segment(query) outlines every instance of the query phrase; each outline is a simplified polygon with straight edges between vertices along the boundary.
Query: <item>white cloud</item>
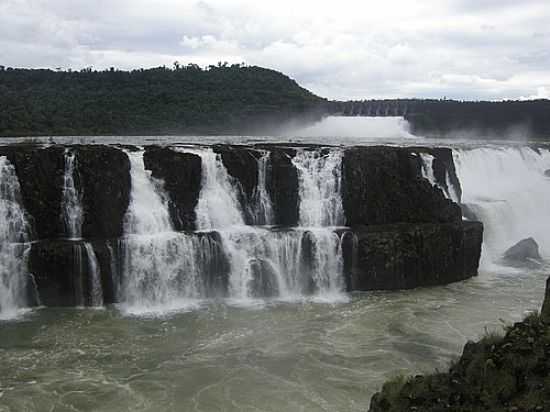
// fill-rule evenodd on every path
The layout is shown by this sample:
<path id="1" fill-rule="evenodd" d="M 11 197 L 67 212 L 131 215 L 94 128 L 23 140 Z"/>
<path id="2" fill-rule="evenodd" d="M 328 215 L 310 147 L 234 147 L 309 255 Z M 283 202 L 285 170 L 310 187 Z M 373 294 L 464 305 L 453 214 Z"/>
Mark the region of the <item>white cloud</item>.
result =
<path id="1" fill-rule="evenodd" d="M 0 64 L 19 67 L 111 67 L 127 68 L 171 65 L 176 59 L 181 63 L 213 64 L 219 61 L 244 62 L 273 68 L 283 71 L 314 92 L 330 98 L 441 97 L 488 99 L 545 97 L 550 89 L 550 55 L 548 51 L 550 8 L 546 0 L 427 0 L 420 3 L 405 0 L 388 2 L 343 0 L 339 2 L 298 1 L 206 0 L 96 0 L 1 0 L 0 5 Z"/>

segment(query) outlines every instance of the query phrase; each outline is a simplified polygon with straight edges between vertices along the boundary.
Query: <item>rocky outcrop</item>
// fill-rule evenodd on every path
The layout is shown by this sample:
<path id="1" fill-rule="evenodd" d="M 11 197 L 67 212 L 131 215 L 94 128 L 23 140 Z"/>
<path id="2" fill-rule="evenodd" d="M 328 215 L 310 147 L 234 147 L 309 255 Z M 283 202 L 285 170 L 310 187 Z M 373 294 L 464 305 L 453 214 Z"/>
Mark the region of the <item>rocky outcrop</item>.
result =
<path id="1" fill-rule="evenodd" d="M 539 247 L 537 243 L 534 239 L 530 237 L 522 240 L 517 243 L 505 251 L 503 258 L 504 262 L 514 266 L 519 265 L 528 265 L 534 263 L 533 261 L 537 262 L 541 262 L 541 257 L 539 251 Z"/>
<path id="2" fill-rule="evenodd" d="M 9 160 L 14 166 L 17 174 L 21 189 L 23 205 L 28 214 L 32 217 L 32 226 L 37 238 L 51 238 L 63 236 L 64 230 L 61 209 L 64 172 L 64 154 L 65 148 L 56 146 L 46 148 L 37 146 L 21 147 L 16 146 L 3 148 Z"/>
<path id="3" fill-rule="evenodd" d="M 195 208 L 198 201 L 201 185 L 202 171 L 201 158 L 194 154 L 177 152 L 168 148 L 153 146 L 147 148 L 144 155 L 144 160 L 145 168 L 151 171 L 154 178 L 164 181 L 164 187 L 170 198 L 169 209 L 171 219 L 176 230 L 194 230 L 196 227 L 196 219 Z"/>
<path id="4" fill-rule="evenodd" d="M 482 224 L 477 222 L 466 222 L 464 223 L 432 223 L 414 224 L 372 225 L 354 229 L 353 235 L 344 236 L 343 247 L 344 251 L 346 284 L 349 291 L 408 289 L 423 286 L 441 285 L 462 280 L 477 275 L 478 264 L 480 255 L 483 229 Z"/>
<path id="5" fill-rule="evenodd" d="M 239 189 L 240 201 L 243 211 L 248 214 L 248 207 L 252 202 L 258 183 L 258 159 L 260 155 L 258 151 L 243 147 L 224 145 L 216 145 L 212 149 L 220 155 L 222 161 L 227 171 L 235 180 Z M 251 216 L 246 216 L 246 224 L 253 224 Z"/>
<path id="6" fill-rule="evenodd" d="M 123 219 L 129 204 L 129 197 L 131 188 L 129 159 L 125 153 L 117 148 L 106 146 L 81 146 L 76 149 L 77 167 L 80 179 L 82 195 L 83 218 L 82 234 L 84 238 L 115 238 L 123 235 Z"/>
<path id="7" fill-rule="evenodd" d="M 270 150 L 270 166 L 267 172 L 267 190 L 269 193 L 272 201 L 276 224 L 286 226 L 294 226 L 298 224 L 299 215 L 298 171 L 291 162 L 296 153 L 294 149 L 284 149 L 273 147 Z"/>
<path id="8" fill-rule="evenodd" d="M 345 212 L 347 225 L 352 227 L 360 225 L 379 225 L 399 223 L 452 223 L 461 221 L 461 211 L 459 206 L 445 197 L 440 189 L 434 187 L 425 179 L 421 178 L 421 166 L 420 159 L 412 153 L 410 149 L 394 147 L 358 147 L 345 150 L 343 165 L 343 204 Z"/>
<path id="9" fill-rule="evenodd" d="M 504 336 L 492 335 L 487 336 L 477 343 L 470 342 L 466 344 L 459 360 L 453 364 L 448 372 L 424 376 L 419 375 L 408 379 L 399 378 L 384 384 L 382 391 L 374 395 L 371 401 L 370 412 L 398 412 L 407 411 L 428 412 L 451 411 L 462 412 L 503 411 L 526 412 L 542 412 L 550 410 L 550 387 L 547 382 L 550 371 L 550 324 L 544 312 L 550 299 L 550 278 L 547 282 L 546 294 L 541 316 L 530 314 L 523 322 L 519 322 L 508 328 Z"/>

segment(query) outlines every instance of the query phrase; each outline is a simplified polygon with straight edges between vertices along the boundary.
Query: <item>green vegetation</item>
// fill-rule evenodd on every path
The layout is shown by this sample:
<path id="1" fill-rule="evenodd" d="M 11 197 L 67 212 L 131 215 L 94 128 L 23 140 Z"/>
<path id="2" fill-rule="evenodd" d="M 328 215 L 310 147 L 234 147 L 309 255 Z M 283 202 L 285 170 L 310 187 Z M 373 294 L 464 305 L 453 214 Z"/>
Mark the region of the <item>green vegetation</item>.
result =
<path id="1" fill-rule="evenodd" d="M 385 384 L 381 392 L 374 395 L 371 402 L 370 412 L 399 412 L 406 411 L 429 412 L 443 411 L 466 412 L 541 412 L 550 410 L 550 324 L 544 314 L 550 301 L 548 289 L 542 316 L 534 312 L 521 322 L 507 328 L 504 336 L 489 334 L 476 343 L 467 343 L 460 359 L 451 366 L 448 373 L 438 373 L 426 376 L 418 376 L 407 379 L 400 377 Z"/>
<path id="2" fill-rule="evenodd" d="M 276 124 L 304 117 L 317 116 L 325 101 L 302 88 L 293 80 L 278 72 L 264 68 L 222 64 L 203 69 L 196 65 L 180 66 L 176 63 L 173 70 L 162 67 L 145 70 L 121 71 L 113 69 L 106 71 L 94 71 L 90 69 L 79 71 L 25 70 L 0 67 L 0 136 L 47 135 L 175 134 L 204 133 L 241 133 L 252 132 L 262 124 Z"/>
<path id="3" fill-rule="evenodd" d="M 110 70 L 96 71 L 89 69 L 78 71 L 29 70 L 0 67 L 0 136 L 81 135 L 259 134 L 276 132 L 295 122 L 318 120 L 323 115 L 400 115 L 409 120 L 413 134 L 441 137 L 483 137 L 504 139 L 511 137 L 550 138 L 550 100 L 491 102 L 466 102 L 450 100 L 406 99 L 350 101 L 344 102 L 328 101 L 299 86 L 295 81 L 276 71 L 253 66 L 219 64 L 204 69 L 196 65 L 181 66 L 175 62 L 173 69 L 162 67 L 129 71 Z"/>

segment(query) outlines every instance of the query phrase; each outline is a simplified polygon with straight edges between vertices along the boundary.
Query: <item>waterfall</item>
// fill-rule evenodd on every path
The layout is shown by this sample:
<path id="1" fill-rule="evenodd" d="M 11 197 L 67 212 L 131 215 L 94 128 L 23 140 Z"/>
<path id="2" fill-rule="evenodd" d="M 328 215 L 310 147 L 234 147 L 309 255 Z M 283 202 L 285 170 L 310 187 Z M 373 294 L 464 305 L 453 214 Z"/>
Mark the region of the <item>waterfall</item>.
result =
<path id="1" fill-rule="evenodd" d="M 258 160 L 258 181 L 257 186 L 254 192 L 252 206 L 252 216 L 254 225 L 269 225 L 273 224 L 274 216 L 271 198 L 267 190 L 267 185 L 266 181 L 268 168 L 270 159 L 270 152 L 265 152 Z"/>
<path id="2" fill-rule="evenodd" d="M 7 319 L 16 316 L 27 304 L 27 286 L 29 275 L 27 270 L 26 253 L 27 246 L 23 243 L 28 241 L 29 228 L 25 213 L 20 203 L 20 188 L 14 168 L 9 162 L 5 156 L 0 156 L 0 163 L 0 319 Z"/>
<path id="3" fill-rule="evenodd" d="M 201 189 L 198 202 L 196 209 L 197 221 L 197 228 L 200 230 L 215 230 L 232 226 L 244 226 L 244 221 L 243 214 L 239 202 L 236 188 L 232 183 L 231 179 L 220 157 L 211 149 L 194 150 L 190 149 L 180 149 L 182 151 L 195 154 L 201 157 L 202 165 L 202 176 Z"/>
<path id="4" fill-rule="evenodd" d="M 430 154 L 426 153 L 420 153 L 421 162 L 421 168 L 422 176 L 428 180 L 432 185 L 441 189 L 446 198 L 453 200 L 455 202 L 460 203 L 460 200 L 452 183 L 450 177 L 448 169 L 445 174 L 445 187 L 438 183 L 435 177 L 433 169 L 434 156 Z"/>
<path id="5" fill-rule="evenodd" d="M 131 184 L 130 203 L 124 221 L 125 238 L 121 241 L 122 255 L 122 265 L 120 299 L 129 312 L 137 313 L 186 306 L 189 301 L 200 297 L 200 279 L 214 259 L 215 242 L 197 236 L 174 232 L 169 215 L 167 197 L 160 182 L 156 182 L 145 169 L 142 152 L 127 153 L 130 161 Z"/>
<path id="6" fill-rule="evenodd" d="M 168 210 L 168 198 L 161 181 L 156 181 L 144 167 L 143 152 L 129 153 L 131 181 L 130 203 L 124 221 L 124 238 L 121 242 L 122 260 L 120 298 L 123 308 L 131 313 L 171 310 L 198 304 L 203 298 L 211 296 L 227 296 L 238 302 L 262 297 L 272 297 L 285 300 L 300 298 L 307 295 L 330 296 L 342 290 L 342 258 L 340 237 L 325 224 L 342 224 L 344 219 L 340 197 L 341 152 L 337 151 L 302 162 L 303 174 L 309 177 L 300 180 L 300 191 L 304 203 L 321 211 L 315 219 L 306 220 L 314 227 L 280 230 L 265 226 L 273 223 L 272 204 L 265 184 L 270 153 L 264 153 L 258 160 L 258 182 L 250 207 L 255 225 L 246 225 L 238 194 L 238 184 L 228 173 L 219 155 L 209 148 L 198 149 L 177 148 L 173 150 L 199 155 L 202 163 L 201 189 L 195 210 L 198 230 L 192 233 L 174 232 Z M 310 192 L 304 186 L 310 183 L 319 186 Z M 314 177 L 319 170 L 324 175 L 319 179 Z M 317 201 L 323 205 L 313 205 Z"/>
<path id="7" fill-rule="evenodd" d="M 72 239 L 81 238 L 82 232 L 83 212 L 81 200 L 81 196 L 76 186 L 76 181 L 75 177 L 78 173 L 76 166 L 76 158 L 75 153 L 66 148 L 64 159 L 65 160 L 64 181 L 62 199 L 62 218 L 67 236 Z"/>
<path id="8" fill-rule="evenodd" d="M 229 295 L 236 300 L 246 300 L 252 297 L 267 295 L 285 299 L 313 293 L 322 294 L 341 290 L 340 278 L 342 265 L 340 239 L 331 229 L 321 227 L 310 229 L 297 228 L 293 230 L 281 231 L 245 225 L 238 200 L 237 189 L 219 156 L 210 149 L 197 150 L 179 149 L 200 155 L 202 162 L 202 185 L 196 210 L 199 230 L 215 230 L 220 236 L 230 266 L 229 283 Z M 344 220 L 340 194 L 340 184 L 341 152 L 337 151 L 324 156 L 314 156 L 304 155 L 304 161 L 299 163 L 305 178 L 300 179 L 300 192 L 303 204 L 321 212 L 309 220 L 308 207 L 304 207 L 304 219 L 312 226 L 316 224 L 342 224 Z M 257 207 L 258 222 L 272 223 L 271 201 L 267 193 L 265 180 L 268 158 L 267 154 L 260 157 L 257 194 L 261 207 Z M 312 191 L 306 186 L 311 184 L 318 185 Z M 324 173 L 320 179 L 314 175 L 318 172 Z"/>
<path id="9" fill-rule="evenodd" d="M 101 277 L 99 268 L 99 264 L 94 250 L 92 246 L 89 242 L 85 242 L 84 247 L 86 252 L 88 265 L 88 273 L 89 285 L 90 293 L 89 292 L 90 299 L 90 306 L 103 306 L 103 291 L 101 281 Z"/>
<path id="10" fill-rule="evenodd" d="M 453 151 L 455 166 L 463 189 L 462 202 L 470 208 L 484 224 L 484 239 L 481 265 L 486 268 L 499 261 L 506 249 L 525 238 L 532 237 L 538 242 L 542 257 L 550 258 L 550 231 L 546 223 L 550 198 L 550 178 L 545 175 L 545 171 L 550 169 L 550 152 L 546 149 L 525 148 L 481 148 Z"/>
<path id="11" fill-rule="evenodd" d="M 170 232 L 174 230 L 169 216 L 167 195 L 162 191 L 161 182 L 154 182 L 150 172 L 145 169 L 143 158 L 144 152 L 127 152 L 130 163 L 131 183 L 130 203 L 124 221 L 124 232 L 128 234 L 149 235 L 155 233 Z"/>
<path id="12" fill-rule="evenodd" d="M 329 226 L 342 226 L 345 220 L 343 211 L 341 191 L 341 172 L 342 150 L 332 150 L 326 154 L 319 150 L 314 151 L 300 150 L 293 159 L 293 164 L 298 169 L 300 202 L 299 217 L 299 225 L 308 227 Z"/>
<path id="13" fill-rule="evenodd" d="M 235 280 L 242 283 L 233 284 L 233 297 L 242 299 L 251 296 L 261 296 L 276 297 L 283 300 L 292 300 L 307 295 L 332 296 L 342 291 L 342 276 L 343 264 L 340 237 L 331 230 L 323 228 L 309 229 L 296 228 L 289 230 L 274 231 L 269 229 L 244 227 L 240 230 L 233 230 L 226 233 L 227 245 L 229 245 L 234 272 L 246 275 L 236 276 Z"/>

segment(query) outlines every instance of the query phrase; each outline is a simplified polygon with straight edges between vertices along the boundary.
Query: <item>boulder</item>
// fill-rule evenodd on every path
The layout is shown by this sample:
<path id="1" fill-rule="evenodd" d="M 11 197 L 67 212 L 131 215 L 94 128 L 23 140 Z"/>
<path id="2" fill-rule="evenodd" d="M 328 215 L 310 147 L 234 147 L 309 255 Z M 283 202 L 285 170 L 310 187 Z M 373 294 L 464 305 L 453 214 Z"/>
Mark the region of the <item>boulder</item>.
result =
<path id="1" fill-rule="evenodd" d="M 462 280 L 477 275 L 482 240 L 483 226 L 478 222 L 465 222 L 463 223 L 437 223 L 374 225 L 357 228 L 352 234 L 344 236 L 343 245 L 346 284 L 349 291 L 408 289 L 423 286 L 442 285 Z"/>
<path id="2" fill-rule="evenodd" d="M 164 187 L 170 199 L 169 206 L 169 210 L 172 222 L 176 230 L 194 230 L 196 227 L 196 217 L 195 208 L 198 202 L 201 187 L 202 173 L 202 162 L 200 156 L 194 154 L 177 152 L 165 147 L 151 146 L 146 148 L 144 155 L 144 160 L 145 168 L 151 171 L 154 178 L 164 181 Z"/>
<path id="3" fill-rule="evenodd" d="M 131 187 L 130 170 L 130 164 L 126 153 L 117 148 L 107 146 L 91 145 L 76 147 L 77 166 L 82 194 L 83 219 L 82 232 L 83 237 L 88 239 L 99 238 L 107 239 L 123 236 L 123 220 L 128 207 Z"/>
<path id="4" fill-rule="evenodd" d="M 351 148 L 345 151 L 343 163 L 343 203 L 347 226 L 368 225 L 381 225 L 399 223 L 447 223 L 460 222 L 462 218 L 460 207 L 445 197 L 442 191 L 421 177 L 421 161 L 409 148 L 379 146 Z"/>
<path id="5" fill-rule="evenodd" d="M 537 243 L 534 239 L 530 237 L 522 240 L 517 243 L 508 249 L 506 251 L 503 256 L 505 262 L 513 265 L 516 264 L 525 264 L 534 263 L 534 261 L 540 261 L 541 257 L 539 253 L 539 247 Z"/>

